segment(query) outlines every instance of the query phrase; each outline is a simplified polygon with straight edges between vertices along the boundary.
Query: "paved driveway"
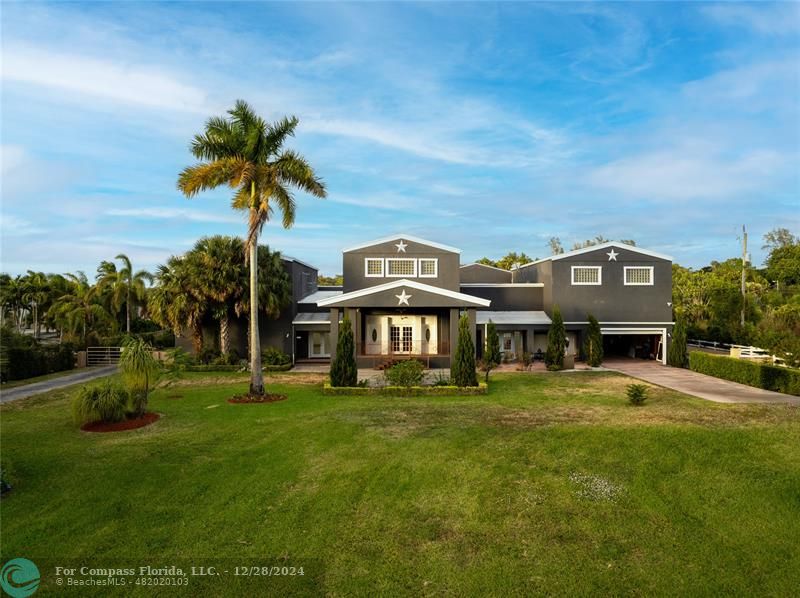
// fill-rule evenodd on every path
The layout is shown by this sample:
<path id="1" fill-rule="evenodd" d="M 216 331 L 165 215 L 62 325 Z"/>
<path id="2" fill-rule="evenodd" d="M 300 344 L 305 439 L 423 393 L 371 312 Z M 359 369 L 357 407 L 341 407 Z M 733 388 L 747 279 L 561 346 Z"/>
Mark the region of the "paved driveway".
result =
<path id="1" fill-rule="evenodd" d="M 653 361 L 618 358 L 609 358 L 602 363 L 605 368 L 615 370 L 636 378 L 685 393 L 697 397 L 712 401 L 726 403 L 787 403 L 800 405 L 800 397 L 756 388 L 683 369 L 665 366 Z"/>
<path id="2" fill-rule="evenodd" d="M 20 399 L 84 382 L 113 374 L 117 369 L 116 365 L 106 366 L 95 367 L 71 374 L 48 380 L 4 390 L 0 394 L 0 403 L 4 403 Z"/>

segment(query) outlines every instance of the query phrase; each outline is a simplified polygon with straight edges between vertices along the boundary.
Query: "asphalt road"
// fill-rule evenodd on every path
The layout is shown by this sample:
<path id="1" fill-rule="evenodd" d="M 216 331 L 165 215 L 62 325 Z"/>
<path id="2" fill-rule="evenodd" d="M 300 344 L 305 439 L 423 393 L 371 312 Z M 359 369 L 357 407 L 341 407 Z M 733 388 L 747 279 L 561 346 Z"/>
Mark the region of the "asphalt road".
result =
<path id="1" fill-rule="evenodd" d="M 4 403 L 25 398 L 54 390 L 63 388 L 113 374 L 118 370 L 116 365 L 102 366 L 90 368 L 73 374 L 63 376 L 49 380 L 38 382 L 5 390 L 0 390 L 0 403 Z"/>

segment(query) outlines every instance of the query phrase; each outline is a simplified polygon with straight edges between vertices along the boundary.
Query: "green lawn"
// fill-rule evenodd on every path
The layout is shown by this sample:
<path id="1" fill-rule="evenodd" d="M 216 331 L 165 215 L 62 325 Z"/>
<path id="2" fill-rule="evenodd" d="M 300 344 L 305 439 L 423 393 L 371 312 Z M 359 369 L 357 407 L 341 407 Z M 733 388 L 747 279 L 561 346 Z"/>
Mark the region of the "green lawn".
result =
<path id="1" fill-rule="evenodd" d="M 651 400 L 641 408 L 627 405 L 624 399 L 626 376 L 590 372 L 569 374 L 497 374 L 487 396 L 411 398 L 323 397 L 318 385 L 288 384 L 299 379 L 286 374 L 272 378 L 290 400 L 267 405 L 230 405 L 224 399 L 246 387 L 240 376 L 196 375 L 154 395 L 151 407 L 165 416 L 155 425 L 135 431 L 104 435 L 81 433 L 70 421 L 69 390 L 2 406 L 2 460 L 12 464 L 16 489 L 2 501 L 2 557 L 119 562 L 184 563 L 206 561 L 245 564 L 277 559 L 309 568 L 305 580 L 259 580 L 264 593 L 397 594 L 476 594 L 795 595 L 800 584 L 800 408 L 788 406 L 719 405 L 653 387 Z M 230 586 L 202 579 L 203 594 L 232 595 Z"/>

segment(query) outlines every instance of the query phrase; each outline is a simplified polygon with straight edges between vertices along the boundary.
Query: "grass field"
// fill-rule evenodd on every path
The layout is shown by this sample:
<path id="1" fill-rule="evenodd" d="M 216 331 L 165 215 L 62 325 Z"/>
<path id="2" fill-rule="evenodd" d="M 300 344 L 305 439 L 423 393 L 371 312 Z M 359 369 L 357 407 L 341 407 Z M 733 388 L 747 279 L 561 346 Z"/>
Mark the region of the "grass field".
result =
<path id="1" fill-rule="evenodd" d="M 617 374 L 588 372 L 569 374 L 496 374 L 488 396 L 411 398 L 325 397 L 308 376 L 276 375 L 271 379 L 290 400 L 266 405 L 230 405 L 224 399 L 246 387 L 240 375 L 194 375 L 154 394 L 151 407 L 164 416 L 149 428 L 103 436 L 79 432 L 70 419 L 69 390 L 2 406 L 2 460 L 12 466 L 15 488 L 2 502 L 2 556 L 81 561 L 185 563 L 201 560 L 243 564 L 279 559 L 294 566 L 306 564 L 310 573 L 305 580 L 257 580 L 263 593 L 511 595 L 515 594 L 720 595 L 795 595 L 800 585 L 800 408 L 787 406 L 713 404 L 656 387 L 646 405 L 632 408 L 623 399 L 628 378 Z M 203 594 L 232 595 L 231 586 L 201 579 Z"/>

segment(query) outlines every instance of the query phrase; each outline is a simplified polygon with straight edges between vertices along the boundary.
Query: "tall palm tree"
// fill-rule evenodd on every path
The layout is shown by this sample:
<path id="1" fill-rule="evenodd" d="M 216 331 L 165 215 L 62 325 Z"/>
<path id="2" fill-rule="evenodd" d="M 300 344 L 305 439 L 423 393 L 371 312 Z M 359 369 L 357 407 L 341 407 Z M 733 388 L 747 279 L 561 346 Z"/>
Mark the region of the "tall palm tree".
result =
<path id="1" fill-rule="evenodd" d="M 76 274 L 66 274 L 65 276 L 71 283 L 72 288 L 69 292 L 56 300 L 50 309 L 49 315 L 64 329 L 73 334 L 80 334 L 81 341 L 85 346 L 88 332 L 98 332 L 104 327 L 110 326 L 112 322 L 112 315 L 98 302 L 97 293 L 97 288 L 90 284 L 84 272 L 80 271 Z"/>
<path id="2" fill-rule="evenodd" d="M 49 294 L 47 275 L 42 272 L 35 272 L 29 269 L 23 279 L 23 298 L 29 308 L 33 318 L 33 336 L 38 339 L 40 331 L 40 324 L 39 315 L 41 307 L 47 302 Z"/>
<path id="3" fill-rule="evenodd" d="M 154 277 L 147 270 L 134 271 L 131 260 L 124 254 L 119 254 L 114 259 L 122 261 L 122 266 L 119 270 L 114 262 L 103 261 L 98 268 L 97 275 L 98 287 L 101 292 L 110 292 L 111 307 L 118 312 L 124 303 L 126 311 L 126 331 L 129 335 L 131 331 L 131 303 L 135 301 L 140 303 L 144 301 L 146 292 L 146 283 L 152 283 Z"/>
<path id="4" fill-rule="evenodd" d="M 250 394 L 264 393 L 258 322 L 258 237 L 265 222 L 271 218 L 275 207 L 281 212 L 283 228 L 290 228 L 294 223 L 296 207 L 291 189 L 299 189 L 318 197 L 326 197 L 325 187 L 305 158 L 292 150 L 282 149 L 287 138 L 293 135 L 299 121 L 296 117 L 285 118 L 270 124 L 257 115 L 245 101 L 237 100 L 234 108 L 228 112 L 228 117 L 212 117 L 207 121 L 204 133 L 196 135 L 191 145 L 191 152 L 200 162 L 183 170 L 179 175 L 178 188 L 188 197 L 193 197 L 201 191 L 212 189 L 226 184 L 235 190 L 232 202 L 233 209 L 248 211 L 248 231 L 245 248 L 250 268 L 250 367 L 251 371 Z"/>

